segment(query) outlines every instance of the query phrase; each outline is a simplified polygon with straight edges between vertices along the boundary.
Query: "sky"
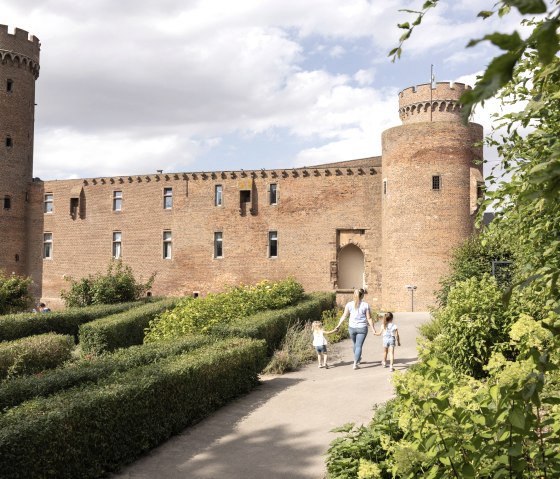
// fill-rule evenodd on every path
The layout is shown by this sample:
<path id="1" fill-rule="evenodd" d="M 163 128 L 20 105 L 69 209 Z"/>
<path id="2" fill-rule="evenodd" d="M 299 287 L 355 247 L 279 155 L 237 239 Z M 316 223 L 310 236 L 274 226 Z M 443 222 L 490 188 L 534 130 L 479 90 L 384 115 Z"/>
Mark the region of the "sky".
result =
<path id="1" fill-rule="evenodd" d="M 44 180 L 173 172 L 216 171 L 288 168 L 381 155 L 381 131 L 399 125 L 397 93 L 407 87 L 429 82 L 432 64 L 436 81 L 456 81 L 471 84 L 496 52 L 485 42 L 466 50 L 468 40 L 518 25 L 514 14 L 501 20 L 476 18 L 478 11 L 491 9 L 493 2 L 486 0 L 444 1 L 429 13 L 405 46 L 401 59 L 393 63 L 387 55 L 403 32 L 396 25 L 416 17 L 399 9 L 419 10 L 424 0 L 93 0 L 81 2 L 74 0 L 0 0 L 0 23 L 27 30 L 41 41 L 40 75 L 36 84 L 34 175 Z M 491 102 L 473 118 L 489 131 L 490 113 L 496 105 Z"/>

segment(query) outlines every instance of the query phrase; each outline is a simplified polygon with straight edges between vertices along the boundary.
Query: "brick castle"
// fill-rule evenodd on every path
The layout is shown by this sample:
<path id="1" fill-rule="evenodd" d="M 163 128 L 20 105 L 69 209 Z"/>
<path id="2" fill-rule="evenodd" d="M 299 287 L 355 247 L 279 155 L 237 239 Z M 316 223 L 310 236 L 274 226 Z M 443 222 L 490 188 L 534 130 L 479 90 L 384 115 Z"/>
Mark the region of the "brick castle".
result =
<path id="1" fill-rule="evenodd" d="M 459 97 L 468 86 L 456 83 L 425 84 L 403 90 L 399 95 L 399 111 L 402 125 L 386 130 L 382 136 L 382 156 L 299 168 L 139 174 L 125 176 L 46 181 L 33 177 L 35 82 L 39 75 L 39 40 L 19 28 L 11 35 L 6 25 L 0 25 L 0 232 L 0 267 L 8 273 L 32 276 L 35 296 L 53 304 L 60 303 L 60 291 L 68 287 L 66 277 L 80 278 L 106 269 L 112 257 L 120 257 L 142 281 L 156 271 L 153 295 L 202 295 L 220 290 L 229 285 L 295 277 L 308 290 L 335 291 L 343 297 L 359 286 L 366 289 L 368 302 L 375 308 L 400 311 L 425 310 L 434 303 L 434 293 L 447 270 L 451 250 L 473 233 L 477 202 L 483 183 L 482 168 L 481 125 L 461 123 Z"/>

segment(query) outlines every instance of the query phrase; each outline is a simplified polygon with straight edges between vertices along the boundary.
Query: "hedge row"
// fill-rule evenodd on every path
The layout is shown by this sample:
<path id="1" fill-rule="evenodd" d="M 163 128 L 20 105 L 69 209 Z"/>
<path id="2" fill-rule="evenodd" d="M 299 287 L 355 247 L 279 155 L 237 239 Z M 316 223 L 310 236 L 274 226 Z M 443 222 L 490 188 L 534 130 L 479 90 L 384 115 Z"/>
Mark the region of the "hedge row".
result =
<path id="1" fill-rule="evenodd" d="M 41 335 L 33 336 L 12 341 L 0 343 L 0 379 L 36 373 L 59 366 L 71 357 L 71 353 L 74 348 L 74 340 L 72 336 L 53 333 L 48 333 Z"/>
<path id="2" fill-rule="evenodd" d="M 96 357 L 84 358 L 53 370 L 43 372 L 41 375 L 24 376 L 4 381 L 0 388 L 0 411 L 10 408 L 36 397 L 44 397 L 86 383 L 95 383 L 117 372 L 123 372 L 130 369 L 159 361 L 167 357 L 177 355 L 209 344 L 217 340 L 213 338 L 201 335 L 188 337 L 173 341 L 155 343 L 131 347 Z"/>
<path id="3" fill-rule="evenodd" d="M 321 320 L 322 311 L 334 308 L 336 298 L 334 293 L 320 293 L 307 294 L 305 299 L 296 305 L 277 310 L 270 310 L 245 318 L 233 321 L 233 323 L 217 325 L 211 329 L 210 334 L 220 337 L 228 337 L 233 336 L 266 340 L 269 357 L 273 354 L 274 350 L 280 347 L 290 325 L 307 321 Z"/>
<path id="4" fill-rule="evenodd" d="M 264 342 L 238 338 L 231 338 L 201 349 L 117 374 L 93 386 L 77 388 L 44 398 L 35 399 L 9 410 L 0 417 L 0 471 L 5 479 L 30 478 L 96 478 L 116 469 L 190 425 L 194 424 L 231 399 L 252 389 L 258 382 L 258 374 L 265 363 L 266 349 Z"/>
<path id="5" fill-rule="evenodd" d="M 109 316 L 81 325 L 79 329 L 79 341 L 83 352 L 87 354 L 98 354 L 129 346 L 143 344 L 144 331 L 148 326 L 149 322 L 162 312 L 175 306 L 180 298 L 168 298 L 154 302 L 120 313 Z"/>
<path id="6" fill-rule="evenodd" d="M 29 336 L 52 332 L 62 334 L 68 334 L 72 335 L 77 339 L 79 326 L 102 317 L 125 311 L 139 305 L 138 302 L 107 305 L 98 305 L 81 308 L 73 308 L 60 311 L 54 311 L 47 313 L 22 313 L 0 316 L 0 341 L 4 341 L 13 340 Z"/>

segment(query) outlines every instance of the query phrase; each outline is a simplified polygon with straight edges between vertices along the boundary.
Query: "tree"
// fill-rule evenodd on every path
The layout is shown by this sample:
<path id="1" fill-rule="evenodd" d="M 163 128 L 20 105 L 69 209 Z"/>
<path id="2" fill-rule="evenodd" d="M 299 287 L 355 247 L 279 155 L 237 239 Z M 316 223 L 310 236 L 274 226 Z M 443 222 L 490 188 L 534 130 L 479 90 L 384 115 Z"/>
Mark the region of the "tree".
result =
<path id="1" fill-rule="evenodd" d="M 29 288 L 32 282 L 31 278 L 18 276 L 14 274 L 8 276 L 0 269 L 0 315 L 24 311 L 29 307 L 32 302 L 32 298 L 29 292 Z"/>

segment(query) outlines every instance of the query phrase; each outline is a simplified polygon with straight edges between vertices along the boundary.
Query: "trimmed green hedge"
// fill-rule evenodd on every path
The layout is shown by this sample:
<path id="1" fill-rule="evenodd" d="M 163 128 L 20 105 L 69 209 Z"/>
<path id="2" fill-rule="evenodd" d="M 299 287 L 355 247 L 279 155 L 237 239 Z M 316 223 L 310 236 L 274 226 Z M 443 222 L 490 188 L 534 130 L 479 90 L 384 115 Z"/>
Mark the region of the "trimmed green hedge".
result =
<path id="1" fill-rule="evenodd" d="M 266 349 L 264 342 L 232 337 L 212 346 L 163 360 L 157 363 L 116 374 L 94 386 L 73 389 L 49 397 L 32 400 L 9 410 L 0 417 L 0 470 L 4 479 L 53 478 L 97 478 L 117 469 L 186 427 L 197 422 L 231 399 L 252 389 L 258 382 L 258 374 L 265 363 Z"/>
<path id="2" fill-rule="evenodd" d="M 107 305 L 98 305 L 81 308 L 75 308 L 58 311 L 54 311 L 47 313 L 23 313 L 0 316 L 0 341 L 4 341 L 13 340 L 29 336 L 52 332 L 62 334 L 69 334 L 77 338 L 78 334 L 78 329 L 80 325 L 97 319 L 106 316 L 125 311 L 144 303 L 132 302 L 134 303 L 127 303 Z"/>
<path id="3" fill-rule="evenodd" d="M 174 307 L 181 298 L 168 298 L 141 306 L 125 312 L 109 316 L 81 325 L 79 329 L 79 341 L 84 353 L 98 354 L 129 346 L 143 344 L 144 332 L 150 322 L 159 314 L 166 310 Z"/>
<path id="4" fill-rule="evenodd" d="M 297 323 L 303 323 L 307 321 L 321 320 L 323 311 L 334 308 L 336 298 L 334 293 L 326 292 L 308 294 L 300 303 L 278 310 L 271 310 L 259 313 L 249 317 L 233 321 L 232 323 L 216 325 L 211 329 L 210 334 L 220 337 L 240 336 L 266 340 L 269 357 L 273 354 L 274 350 L 279 348 L 290 325 Z"/>
<path id="5" fill-rule="evenodd" d="M 72 336 L 53 333 L 42 334 L 12 341 L 0 343 L 0 380 L 9 377 L 13 377 L 36 373 L 59 366 L 71 357 L 71 353 L 74 348 L 74 340 Z"/>
<path id="6" fill-rule="evenodd" d="M 216 341 L 215 338 L 200 335 L 182 338 L 178 340 L 141 345 L 119 350 L 96 357 L 82 359 L 50 371 L 46 371 L 40 375 L 27 376 L 5 380 L 0 387 L 0 411 L 4 410 L 36 397 L 43 397 L 86 383 L 94 383 L 117 372 L 122 372 L 130 369 L 159 361 L 167 357 L 176 355 L 205 346 Z"/>

